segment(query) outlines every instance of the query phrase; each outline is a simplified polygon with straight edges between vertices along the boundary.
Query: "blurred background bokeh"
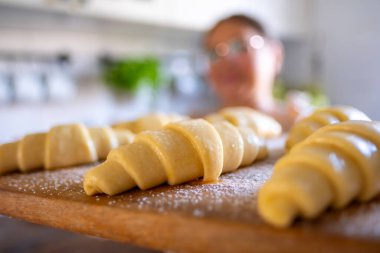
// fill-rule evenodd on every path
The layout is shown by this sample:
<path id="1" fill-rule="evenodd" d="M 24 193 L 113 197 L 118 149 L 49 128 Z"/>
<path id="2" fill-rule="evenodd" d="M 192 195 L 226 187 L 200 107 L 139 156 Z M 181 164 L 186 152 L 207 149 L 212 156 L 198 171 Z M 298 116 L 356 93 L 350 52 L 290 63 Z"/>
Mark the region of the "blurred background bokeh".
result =
<path id="1" fill-rule="evenodd" d="M 208 64 L 202 46 L 203 33 L 224 17 L 238 13 L 254 16 L 266 26 L 272 36 L 282 41 L 285 51 L 285 61 L 283 70 L 277 81 L 275 94 L 280 100 L 288 90 L 305 90 L 316 104 L 348 104 L 361 109 L 374 119 L 380 119 L 380 76 L 377 72 L 380 68 L 380 1 L 375 0 L 206 0 L 181 1 L 177 0 L 0 0 L 0 142 L 10 141 L 28 132 L 46 130 L 53 125 L 79 120 L 91 126 L 108 124 L 123 120 L 127 120 L 152 111 L 172 112 L 199 115 L 215 110 L 218 105 L 218 100 L 206 83 L 205 74 Z"/>

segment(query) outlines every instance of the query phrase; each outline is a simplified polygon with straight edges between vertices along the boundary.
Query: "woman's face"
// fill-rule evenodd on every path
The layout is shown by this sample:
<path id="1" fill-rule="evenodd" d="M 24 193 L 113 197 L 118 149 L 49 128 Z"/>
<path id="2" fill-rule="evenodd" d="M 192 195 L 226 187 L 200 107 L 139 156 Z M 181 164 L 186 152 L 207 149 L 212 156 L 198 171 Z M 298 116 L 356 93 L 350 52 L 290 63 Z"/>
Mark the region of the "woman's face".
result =
<path id="1" fill-rule="evenodd" d="M 221 24 L 206 38 L 206 46 L 210 56 L 209 82 L 216 92 L 226 105 L 242 105 L 247 104 L 247 101 L 254 99 L 255 95 L 271 92 L 273 82 L 279 68 L 278 56 L 272 42 L 267 41 L 252 27 L 239 21 L 234 21 L 230 20 Z"/>

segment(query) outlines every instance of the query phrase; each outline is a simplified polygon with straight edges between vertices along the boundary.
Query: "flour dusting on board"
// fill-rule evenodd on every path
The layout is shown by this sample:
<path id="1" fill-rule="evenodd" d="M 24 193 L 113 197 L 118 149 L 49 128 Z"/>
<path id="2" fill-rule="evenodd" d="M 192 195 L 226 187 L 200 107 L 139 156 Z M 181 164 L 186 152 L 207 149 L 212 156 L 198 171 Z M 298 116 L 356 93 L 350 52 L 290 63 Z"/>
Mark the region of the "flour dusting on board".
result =
<path id="1" fill-rule="evenodd" d="M 52 171 L 41 171 L 29 174 L 10 174 L 0 179 L 0 185 L 4 186 L 9 190 L 29 194 L 33 194 L 41 196 L 53 197 L 57 196 L 62 199 L 76 200 L 98 205 L 104 205 L 131 210 L 142 211 L 152 211 L 160 213 L 165 213 L 174 211 L 189 215 L 196 217 L 213 216 L 225 216 L 226 211 L 230 219 L 245 219 L 249 222 L 256 207 L 256 194 L 261 184 L 270 177 L 271 171 L 271 166 L 263 163 L 259 163 L 253 167 L 243 168 L 235 172 L 222 175 L 217 183 L 209 184 L 204 184 L 201 180 L 195 181 L 180 185 L 174 186 L 163 185 L 149 190 L 144 191 L 137 189 L 115 196 L 98 195 L 90 197 L 85 194 L 82 187 L 82 178 L 84 174 L 91 166 L 83 166 L 75 168 Z"/>
<path id="2" fill-rule="evenodd" d="M 92 205 L 101 206 L 136 212 L 146 212 L 171 215 L 182 215 L 197 218 L 210 218 L 234 221 L 250 224 L 264 224 L 257 214 L 257 193 L 262 184 L 271 176 L 274 159 L 268 159 L 236 171 L 222 175 L 217 183 L 211 184 L 205 184 L 200 180 L 176 186 L 163 185 L 149 190 L 142 191 L 137 188 L 116 196 L 99 195 L 93 196 L 87 196 L 82 187 L 84 173 L 94 165 L 51 171 L 40 171 L 28 174 L 14 173 L 0 177 L 0 192 L 4 191 L 49 198 L 72 201 L 82 203 L 88 207 Z M 380 196 L 374 202 L 365 204 L 356 202 L 343 211 L 328 211 L 314 222 L 308 221 L 297 222 L 294 227 L 301 227 L 306 230 L 319 230 L 335 234 L 344 234 L 350 236 L 380 236 L 380 221 L 377 216 L 380 211 Z"/>
<path id="3" fill-rule="evenodd" d="M 2 177 L 0 177 L 0 181 L 3 185 L 7 186 L 12 190 L 24 193 L 29 193 L 41 195 L 46 196 L 55 196 L 66 195 L 71 192 L 76 194 L 79 191 L 83 191 L 81 186 L 82 182 L 82 178 L 85 171 L 91 167 L 88 166 L 72 169 L 66 169 L 51 171 L 41 171 L 33 173 L 25 174 L 16 173 Z"/>

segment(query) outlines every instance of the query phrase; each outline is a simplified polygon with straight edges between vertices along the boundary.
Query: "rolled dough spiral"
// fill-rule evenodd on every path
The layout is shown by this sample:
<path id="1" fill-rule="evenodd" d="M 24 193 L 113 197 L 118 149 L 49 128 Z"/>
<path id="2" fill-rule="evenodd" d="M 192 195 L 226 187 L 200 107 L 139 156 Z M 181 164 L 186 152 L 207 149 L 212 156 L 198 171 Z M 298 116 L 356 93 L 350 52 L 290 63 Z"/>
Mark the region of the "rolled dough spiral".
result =
<path id="1" fill-rule="evenodd" d="M 285 146 L 287 150 L 289 150 L 320 128 L 327 125 L 333 124 L 350 120 L 370 120 L 367 115 L 355 108 L 348 106 L 334 106 L 332 107 L 322 108 L 315 111 L 309 116 L 301 120 L 293 126 L 289 133 Z"/>
<path id="2" fill-rule="evenodd" d="M 346 122 L 325 126 L 317 131 L 304 141 L 295 147 L 275 164 L 273 175 L 264 185 L 259 193 L 258 202 L 259 214 L 269 223 L 275 226 L 282 227 L 289 226 L 298 215 L 307 218 L 313 218 L 319 215 L 329 206 L 339 209 L 345 207 L 353 200 L 364 201 L 369 200 L 379 193 L 380 189 L 380 123 L 368 121 L 346 121 Z"/>
<path id="3" fill-rule="evenodd" d="M 51 128 L 49 132 L 43 133 L 30 134 L 16 142 L 0 145 L 0 174 L 18 170 L 25 172 L 43 168 L 48 169 L 52 169 L 94 162 L 100 160 L 105 159 L 111 150 L 121 145 L 129 143 L 133 140 L 134 134 L 126 130 L 114 130 L 108 127 L 94 128 L 88 128 L 81 124 L 71 124 L 58 126 Z"/>
<path id="4" fill-rule="evenodd" d="M 262 138 L 269 138 L 278 137 L 282 132 L 282 128 L 280 124 L 276 120 L 269 116 L 263 113 L 257 111 L 251 108 L 245 107 L 228 107 L 223 109 L 216 113 L 210 114 L 204 117 L 207 121 L 212 122 L 228 121 L 235 126 L 240 126 L 249 127 L 255 130 L 258 136 Z"/>
<path id="5" fill-rule="evenodd" d="M 233 171 L 239 167 L 250 164 L 259 156 L 260 149 L 264 148 L 254 130 L 247 127 L 236 127 L 227 122 L 219 122 L 212 124 L 202 119 L 196 119 L 171 123 L 159 130 L 143 132 L 137 135 L 133 143 L 123 146 L 111 151 L 105 162 L 87 172 L 84 177 L 84 191 L 89 195 L 104 193 L 112 195 L 126 191 L 137 186 L 141 189 L 148 189 L 167 182 L 170 186 L 201 178 L 205 181 L 212 182 L 216 181 L 221 173 Z"/>

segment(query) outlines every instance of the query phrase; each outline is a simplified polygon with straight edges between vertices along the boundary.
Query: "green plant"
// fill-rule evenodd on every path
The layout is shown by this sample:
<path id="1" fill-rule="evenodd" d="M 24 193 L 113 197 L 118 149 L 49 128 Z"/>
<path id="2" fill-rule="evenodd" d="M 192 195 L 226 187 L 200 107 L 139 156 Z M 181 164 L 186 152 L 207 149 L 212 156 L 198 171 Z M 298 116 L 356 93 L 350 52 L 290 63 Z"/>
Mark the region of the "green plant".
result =
<path id="1" fill-rule="evenodd" d="M 163 77 L 159 60 L 153 57 L 147 57 L 143 58 L 131 58 L 119 60 L 115 62 L 107 63 L 104 68 L 103 75 L 105 82 L 110 86 L 118 91 L 134 92 L 138 90 L 142 85 L 148 85 L 155 89 L 159 88 L 163 81 Z"/>

